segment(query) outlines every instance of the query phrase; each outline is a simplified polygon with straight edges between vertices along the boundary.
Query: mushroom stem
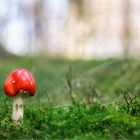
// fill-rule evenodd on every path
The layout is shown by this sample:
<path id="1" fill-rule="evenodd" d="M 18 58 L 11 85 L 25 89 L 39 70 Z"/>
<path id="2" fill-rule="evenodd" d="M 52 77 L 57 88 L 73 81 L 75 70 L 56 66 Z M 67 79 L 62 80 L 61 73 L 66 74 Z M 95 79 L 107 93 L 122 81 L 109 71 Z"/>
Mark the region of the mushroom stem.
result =
<path id="1" fill-rule="evenodd" d="M 23 118 L 23 102 L 22 95 L 18 94 L 20 95 L 15 96 L 13 100 L 13 105 L 12 118 L 13 121 L 17 122 L 21 119 Z"/>

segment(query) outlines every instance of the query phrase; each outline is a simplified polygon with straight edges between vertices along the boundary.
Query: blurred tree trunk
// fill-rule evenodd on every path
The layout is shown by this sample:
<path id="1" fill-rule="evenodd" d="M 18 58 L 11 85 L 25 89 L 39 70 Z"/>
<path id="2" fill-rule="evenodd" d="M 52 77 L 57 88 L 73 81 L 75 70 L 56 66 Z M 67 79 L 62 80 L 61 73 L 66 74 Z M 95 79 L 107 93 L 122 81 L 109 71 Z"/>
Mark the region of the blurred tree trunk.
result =
<path id="1" fill-rule="evenodd" d="M 130 48 L 131 44 L 131 39 L 132 35 L 131 30 L 131 22 L 130 15 L 131 9 L 130 4 L 130 0 L 123 0 L 122 4 L 123 3 L 122 9 L 123 7 L 123 32 L 122 36 L 123 34 L 122 39 L 124 50 L 124 57 L 128 57 L 129 55 Z"/>
<path id="2" fill-rule="evenodd" d="M 85 7 L 85 0 L 70 0 L 70 8 L 73 8 L 74 9 L 77 16 L 77 18 L 81 19 L 85 18 L 87 8 L 86 10 Z"/>
<path id="3" fill-rule="evenodd" d="M 69 0 L 69 8 L 68 13 L 65 24 L 64 31 L 66 35 L 67 33 L 68 38 L 66 42 L 65 42 L 66 44 L 64 48 L 64 54 L 69 57 L 73 58 L 74 57 L 78 58 L 80 57 L 84 57 L 86 53 L 86 46 L 89 40 L 89 39 L 93 33 L 93 26 L 92 21 L 93 21 L 91 17 L 93 17 L 93 7 L 90 6 L 92 2 L 91 0 Z"/>
<path id="4" fill-rule="evenodd" d="M 44 23 L 46 22 L 45 19 L 45 15 L 44 17 L 45 13 L 44 4 L 45 1 L 41 0 L 36 0 L 34 4 L 32 5 L 31 10 L 31 15 L 30 19 L 31 17 L 33 24 L 33 29 L 31 37 L 29 41 L 30 52 L 31 51 L 33 53 L 37 53 L 41 51 L 46 43 L 45 34 Z"/>

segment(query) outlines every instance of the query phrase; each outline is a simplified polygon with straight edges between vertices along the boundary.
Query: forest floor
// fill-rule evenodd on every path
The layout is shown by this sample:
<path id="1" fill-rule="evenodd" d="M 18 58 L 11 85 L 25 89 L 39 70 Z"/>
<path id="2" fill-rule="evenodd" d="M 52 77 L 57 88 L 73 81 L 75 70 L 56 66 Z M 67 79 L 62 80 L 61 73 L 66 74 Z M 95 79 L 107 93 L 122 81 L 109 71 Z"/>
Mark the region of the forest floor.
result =
<path id="1" fill-rule="evenodd" d="M 140 65 L 140 59 L 117 59 L 95 60 L 68 60 L 61 58 L 54 58 L 38 57 L 34 58 L 28 57 L 12 57 L 14 58 L 0 59 L 0 94 L 1 92 L 0 101 L 0 139 L 71 139 L 78 140 L 85 139 L 83 140 L 98 139 L 105 140 L 112 139 L 116 140 L 135 139 L 140 140 Z M 12 97 L 5 96 L 3 89 L 3 82 L 11 71 L 19 67 L 23 67 L 29 70 L 32 74 L 36 82 L 37 87 L 37 91 L 34 97 L 24 99 L 24 112 L 25 112 L 23 120 L 18 124 L 11 121 L 12 101 Z"/>

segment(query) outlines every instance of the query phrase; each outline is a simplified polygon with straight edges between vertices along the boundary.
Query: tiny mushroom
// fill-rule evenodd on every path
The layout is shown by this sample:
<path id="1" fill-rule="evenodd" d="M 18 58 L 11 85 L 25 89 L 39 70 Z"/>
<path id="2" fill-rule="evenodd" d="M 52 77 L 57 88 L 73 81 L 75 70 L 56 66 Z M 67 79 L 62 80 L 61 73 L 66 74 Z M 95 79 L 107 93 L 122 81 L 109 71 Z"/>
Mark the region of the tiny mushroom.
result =
<path id="1" fill-rule="evenodd" d="M 23 68 L 20 68 L 16 69 L 10 73 L 10 74 L 7 78 L 4 83 L 4 90 L 5 94 L 10 96 L 13 97 L 13 102 L 12 119 L 13 121 L 17 122 L 21 119 L 23 118 L 23 97 L 28 96 L 26 97 L 33 96 L 34 96 L 36 90 L 36 86 L 32 76 L 29 71 Z"/>

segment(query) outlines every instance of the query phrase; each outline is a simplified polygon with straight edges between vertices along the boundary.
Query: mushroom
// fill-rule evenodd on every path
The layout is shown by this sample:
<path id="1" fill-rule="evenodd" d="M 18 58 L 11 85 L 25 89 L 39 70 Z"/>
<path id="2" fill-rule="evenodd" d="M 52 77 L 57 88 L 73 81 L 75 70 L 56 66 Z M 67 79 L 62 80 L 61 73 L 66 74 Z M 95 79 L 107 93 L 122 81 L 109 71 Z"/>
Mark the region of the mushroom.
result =
<path id="1" fill-rule="evenodd" d="M 23 68 L 18 68 L 11 72 L 7 78 L 4 83 L 4 91 L 6 95 L 13 97 L 13 102 L 12 119 L 13 121 L 17 122 L 23 118 L 24 109 L 23 108 L 23 97 L 28 96 L 28 97 L 30 96 L 34 96 L 36 90 L 36 86 L 32 76 L 29 71 Z"/>

